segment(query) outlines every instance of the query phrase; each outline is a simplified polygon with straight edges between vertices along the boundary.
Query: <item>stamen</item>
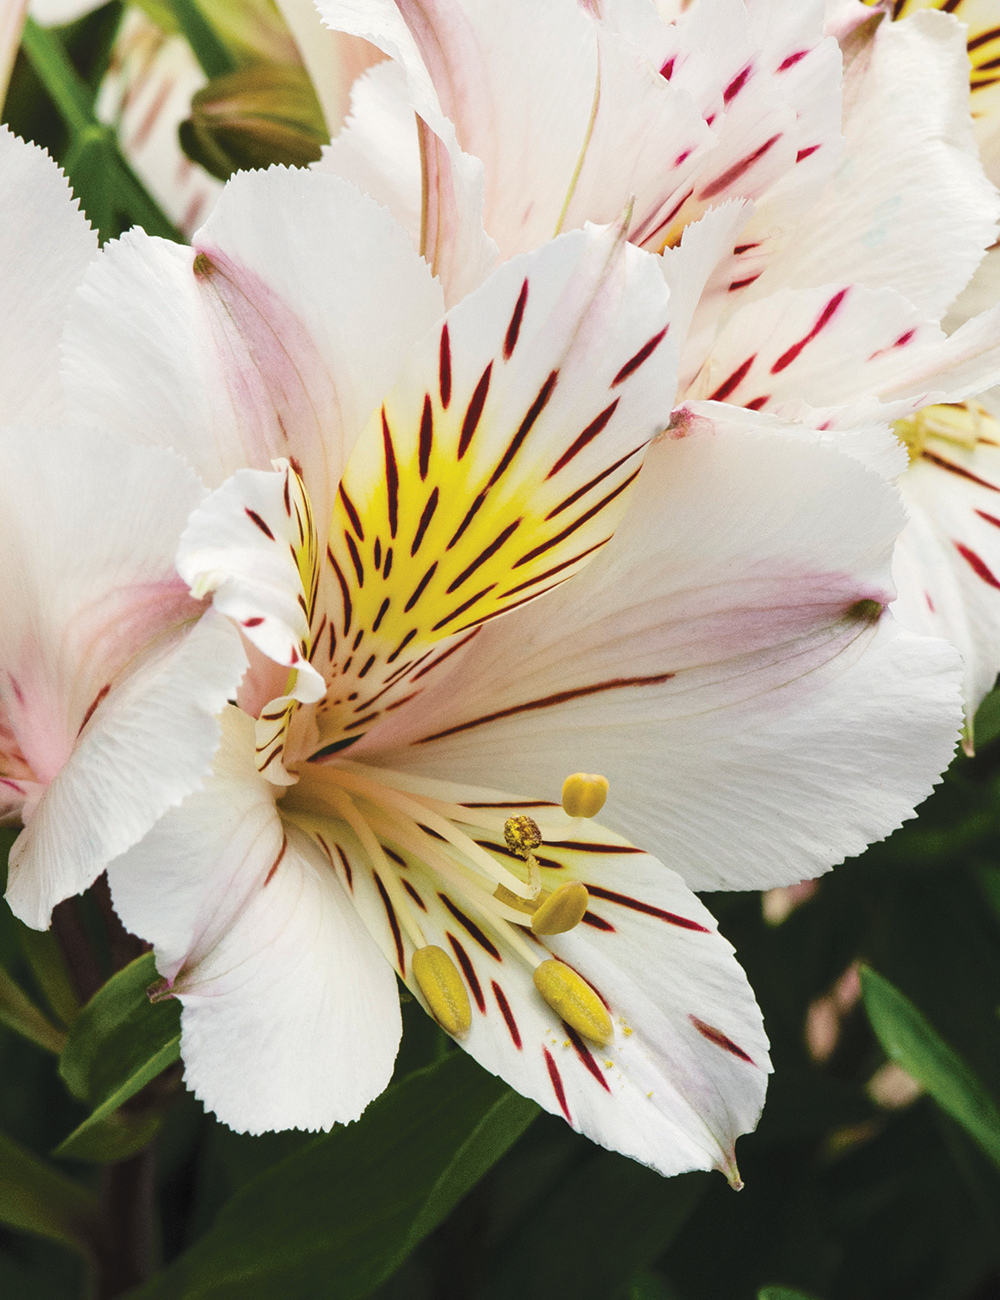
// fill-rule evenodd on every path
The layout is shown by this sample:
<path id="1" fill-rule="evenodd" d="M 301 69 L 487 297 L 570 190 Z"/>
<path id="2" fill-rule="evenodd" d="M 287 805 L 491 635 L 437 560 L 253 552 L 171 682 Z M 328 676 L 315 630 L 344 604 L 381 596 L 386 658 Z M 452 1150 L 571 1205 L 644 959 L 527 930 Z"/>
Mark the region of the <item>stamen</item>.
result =
<path id="1" fill-rule="evenodd" d="M 601 1046 L 607 1046 L 614 1038 L 613 1024 L 606 1009 L 591 987 L 577 973 L 564 963 L 553 958 L 540 963 L 535 970 L 533 978 L 537 990 L 557 1015 L 580 1034 Z"/>
<path id="2" fill-rule="evenodd" d="M 580 923 L 587 911 L 589 904 L 589 894 L 582 882 L 574 881 L 564 884 L 548 897 L 534 913 L 531 920 L 531 929 L 535 935 L 551 935 L 565 933 L 573 929 Z"/>
<path id="3" fill-rule="evenodd" d="M 576 773 L 567 777 L 562 787 L 562 806 L 567 815 L 574 818 L 592 818 L 598 814 L 606 801 L 609 789 L 609 783 L 606 777 L 596 774 Z"/>
<path id="4" fill-rule="evenodd" d="M 465 1038 L 471 1026 L 471 1007 L 467 991 L 457 968 L 446 952 L 436 945 L 427 945 L 414 952 L 411 962 L 413 975 L 436 1020 L 446 1032 L 458 1038 Z"/>
<path id="5" fill-rule="evenodd" d="M 525 815 L 518 815 L 507 819 L 504 824 L 503 833 L 507 846 L 525 861 L 528 867 L 528 880 L 529 898 L 537 898 L 541 892 L 541 877 L 539 864 L 532 851 L 542 844 L 541 830 L 533 819 Z"/>

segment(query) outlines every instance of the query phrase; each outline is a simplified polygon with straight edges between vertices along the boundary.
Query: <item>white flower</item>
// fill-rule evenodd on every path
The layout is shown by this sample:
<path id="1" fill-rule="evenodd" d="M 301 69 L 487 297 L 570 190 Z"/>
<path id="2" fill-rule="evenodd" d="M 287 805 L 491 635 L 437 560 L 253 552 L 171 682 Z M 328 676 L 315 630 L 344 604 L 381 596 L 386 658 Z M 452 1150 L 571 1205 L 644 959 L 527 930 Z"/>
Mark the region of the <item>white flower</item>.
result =
<path id="1" fill-rule="evenodd" d="M 717 1165 L 735 1179 L 734 1139 L 756 1122 L 769 1065 L 758 1009 L 730 949 L 690 889 L 784 883 L 817 873 L 908 817 L 947 761 L 958 725 L 957 657 L 946 644 L 903 633 L 887 614 L 891 547 L 904 518 L 893 488 L 852 458 L 727 408 L 709 436 L 679 428 L 659 436 L 674 399 L 676 359 L 667 293 L 657 261 L 622 241 L 620 229 L 586 227 L 510 260 L 441 319 L 442 290 L 389 214 L 333 176 L 275 170 L 236 177 L 190 250 L 134 233 L 105 250 L 84 283 L 66 337 L 67 383 L 76 413 L 146 443 L 177 447 L 215 489 L 191 519 L 178 556 L 183 576 L 243 630 L 253 666 L 230 710 L 214 777 L 109 869 L 115 904 L 129 928 L 155 942 L 159 969 L 182 1004 L 187 1080 L 224 1121 L 239 1129 L 318 1128 L 355 1117 L 389 1079 L 400 1030 L 393 969 L 481 1062 L 586 1133 L 667 1173 Z M 610 778 L 603 828 L 559 808 L 563 779 L 580 769 Z M 551 904 L 572 926 L 565 934 L 532 933 L 532 911 L 566 880 L 587 885 L 589 915 L 579 922 L 579 888 Z M 541 835 L 536 845 L 505 841 L 509 818 L 531 816 Z"/>

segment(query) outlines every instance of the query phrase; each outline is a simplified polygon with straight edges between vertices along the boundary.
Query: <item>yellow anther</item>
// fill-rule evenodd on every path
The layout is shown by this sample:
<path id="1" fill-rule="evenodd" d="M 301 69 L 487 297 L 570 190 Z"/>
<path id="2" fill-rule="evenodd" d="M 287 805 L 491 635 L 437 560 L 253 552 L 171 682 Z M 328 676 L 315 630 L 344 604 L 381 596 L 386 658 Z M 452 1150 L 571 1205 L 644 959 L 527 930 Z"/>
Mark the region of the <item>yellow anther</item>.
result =
<path id="1" fill-rule="evenodd" d="M 504 824 L 504 837 L 508 848 L 526 860 L 530 857 L 532 851 L 540 846 L 542 842 L 541 832 L 536 822 L 528 816 L 518 815 L 507 819 Z"/>
<path id="2" fill-rule="evenodd" d="M 597 774 L 575 773 L 566 778 L 562 790 L 562 807 L 569 817 L 579 817 L 592 818 L 598 814 L 606 801 L 609 789 L 609 783 L 606 777 Z"/>
<path id="3" fill-rule="evenodd" d="M 465 1037 L 471 1026 L 471 1008 L 467 991 L 457 968 L 446 952 L 438 946 L 428 945 L 414 952 L 412 960 L 413 975 L 437 1022 L 449 1033 L 458 1038 Z"/>
<path id="4" fill-rule="evenodd" d="M 568 932 L 579 924 L 586 912 L 589 904 L 589 895 L 585 886 L 580 882 L 575 881 L 566 883 L 553 892 L 537 909 L 532 916 L 531 929 L 537 935 L 552 935 Z"/>
<path id="5" fill-rule="evenodd" d="M 547 959 L 534 970 L 534 983 L 541 996 L 565 1023 L 582 1035 L 601 1046 L 605 1046 L 613 1040 L 614 1032 L 612 1021 L 604 1005 L 586 981 L 567 965 L 555 959 Z"/>

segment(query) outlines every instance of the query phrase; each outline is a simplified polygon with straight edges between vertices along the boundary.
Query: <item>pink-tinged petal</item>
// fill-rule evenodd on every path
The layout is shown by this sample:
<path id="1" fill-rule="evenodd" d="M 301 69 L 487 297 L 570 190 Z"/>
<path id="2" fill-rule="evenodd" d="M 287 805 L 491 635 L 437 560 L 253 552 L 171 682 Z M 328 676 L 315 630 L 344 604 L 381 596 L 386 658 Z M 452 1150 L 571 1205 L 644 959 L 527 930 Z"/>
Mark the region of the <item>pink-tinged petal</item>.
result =
<path id="1" fill-rule="evenodd" d="M 176 447 L 212 487 L 240 468 L 269 469 L 272 457 L 294 457 L 309 476 L 318 519 L 326 520 L 325 485 L 336 483 L 348 451 L 370 412 L 395 377 L 404 356 L 444 310 L 440 290 L 405 235 L 386 212 L 345 183 L 317 172 L 273 168 L 267 172 L 242 173 L 229 183 L 207 226 L 196 237 L 197 252 L 134 232 L 104 250 L 92 268 L 73 311 L 65 340 L 67 384 L 75 413 L 133 440 Z"/>
<path id="2" fill-rule="evenodd" d="M 425 996 L 413 974 L 414 924 L 423 945 L 436 945 L 450 958 L 467 991 L 472 1024 L 460 1044 L 485 1067 L 595 1141 L 670 1174 L 717 1167 L 735 1179 L 734 1141 L 753 1127 L 760 1113 L 770 1067 L 760 1013 L 730 945 L 718 934 L 713 918 L 674 872 L 603 827 L 567 818 L 560 807 L 521 801 L 504 808 L 505 795 L 494 790 L 452 786 L 446 790 L 394 773 L 391 780 L 418 787 L 426 795 L 461 799 L 467 809 L 464 831 L 502 863 L 511 861 L 500 826 L 506 813 L 529 811 L 541 829 L 544 844 L 538 849 L 543 888 L 553 890 L 572 879 L 586 882 L 592 898 L 584 921 L 568 934 L 536 940 L 525 927 L 496 924 L 489 911 L 439 876 L 414 850 L 405 831 L 387 829 L 373 816 L 386 859 L 376 868 L 354 832 L 333 814 L 305 819 L 379 946 L 426 1009 Z M 603 1047 L 584 1039 L 558 1017 L 537 991 L 525 950 L 537 960 L 559 957 L 590 983 L 611 1017 L 614 1038 Z"/>
<path id="3" fill-rule="evenodd" d="M 65 177 L 44 151 L 15 137 L 5 127 L 0 130 L 0 201 L 5 215 L 0 240 L 0 304 L 0 384 L 5 422 L 41 422 L 62 417 L 63 401 L 59 378 L 59 339 L 71 298 L 97 250 L 97 238 L 75 201 Z"/>
<path id="4" fill-rule="evenodd" d="M 131 846 L 167 808 L 179 802 L 208 772 L 219 734 L 216 716 L 237 686 L 247 663 L 237 636 L 217 614 L 199 623 L 200 607 L 188 597 L 173 568 L 172 555 L 189 512 L 202 493 L 192 473 L 170 453 L 131 447 L 82 431 L 9 429 L 0 441 L 2 511 L 5 520 L 4 619 L 0 633 L 3 775 L 35 781 L 23 811 L 27 826 L 12 851 L 8 900 L 27 924 L 44 927 L 53 904 L 87 887 L 115 856 Z"/>
<path id="5" fill-rule="evenodd" d="M 331 630 L 314 662 L 331 684 L 331 706 L 359 700 L 347 713 L 334 707 L 319 721 L 323 747 L 350 739 L 416 689 L 432 650 L 537 597 L 590 561 L 607 541 L 622 513 L 646 445 L 659 430 L 672 402 L 675 356 L 669 335 L 667 293 L 656 261 L 624 242 L 621 229 L 590 228 L 566 235 L 505 264 L 420 344 L 395 388 L 386 397 L 360 438 L 339 486 L 324 567 L 335 597 L 327 611 Z"/>
<path id="6" fill-rule="evenodd" d="M 790 883 L 819 873 L 895 828 L 929 792 L 952 754 L 960 720 L 958 656 L 948 645 L 904 633 L 883 610 L 893 596 L 889 570 L 893 544 L 905 517 L 894 489 L 855 461 L 825 447 L 737 426 L 660 440 L 648 456 L 628 513 L 605 552 L 562 590 L 485 628 L 425 692 L 363 738 L 351 756 L 428 775 L 467 779 L 556 798 L 569 770 L 599 771 L 610 779 L 612 793 L 601 819 L 671 864 L 692 888 L 748 888 Z"/>
<path id="7" fill-rule="evenodd" d="M 845 112 L 846 141 L 843 160 L 822 196 L 753 291 L 760 296 L 786 286 L 801 288 L 836 282 L 895 288 L 931 318 L 939 318 L 967 282 L 996 233 L 1000 202 L 977 157 L 969 113 L 968 64 L 965 29 L 951 15 L 922 11 L 900 22 L 881 22 L 875 35 L 868 64 Z"/>
<path id="8" fill-rule="evenodd" d="M 318 848 L 293 827 L 283 827 L 268 783 L 253 768 L 253 722 L 232 709 L 226 714 L 224 742 L 205 788 L 165 816 L 138 846 L 111 866 L 109 874 L 116 909 L 129 929 L 154 943 L 159 970 L 183 1005 L 181 1050 L 186 1081 L 205 1105 L 236 1131 L 256 1133 L 284 1128 L 325 1129 L 356 1118 L 389 1081 L 401 1031 L 395 980 Z"/>

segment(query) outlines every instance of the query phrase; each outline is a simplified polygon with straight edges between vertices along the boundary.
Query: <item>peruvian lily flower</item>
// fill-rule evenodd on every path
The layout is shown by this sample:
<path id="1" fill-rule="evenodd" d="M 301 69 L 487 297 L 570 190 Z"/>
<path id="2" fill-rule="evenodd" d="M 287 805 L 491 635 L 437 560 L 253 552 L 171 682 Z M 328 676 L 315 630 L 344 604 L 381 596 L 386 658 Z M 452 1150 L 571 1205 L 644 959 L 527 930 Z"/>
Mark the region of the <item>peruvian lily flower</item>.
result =
<path id="1" fill-rule="evenodd" d="M 893 488 L 852 458 L 782 430 L 745 428 L 733 407 L 707 437 L 660 434 L 675 396 L 670 304 L 657 261 L 624 241 L 622 227 L 580 229 L 510 260 L 442 318 L 442 289 L 387 211 L 330 175 L 274 170 L 234 178 L 191 250 L 133 233 L 104 251 L 84 283 L 65 339 L 68 385 L 76 412 L 147 443 L 180 449 L 215 490 L 194 513 L 177 556 L 183 578 L 243 633 L 251 657 L 211 778 L 108 871 L 116 907 L 128 927 L 154 943 L 165 994 L 181 999 L 185 1076 L 197 1095 L 235 1129 L 322 1128 L 356 1117 L 389 1080 L 401 1032 L 395 975 L 475 1058 L 589 1136 L 667 1172 L 718 1166 L 735 1181 L 734 1139 L 756 1123 L 769 1067 L 760 1014 L 730 948 L 691 890 L 773 884 L 816 874 L 906 818 L 948 760 L 959 722 L 957 655 L 945 643 L 912 636 L 886 616 L 891 548 L 904 518 Z"/>
<path id="2" fill-rule="evenodd" d="M 633 238 L 662 256 L 664 273 L 674 290 L 673 339 L 682 348 L 676 421 L 718 419 L 718 403 L 742 405 L 830 439 L 895 478 L 907 467 L 906 447 L 919 461 L 901 482 L 914 517 L 897 554 L 898 613 L 916 630 L 947 636 L 964 652 L 969 719 L 1000 669 L 1000 534 L 994 423 L 981 407 L 951 409 L 1000 380 L 1000 313 L 995 259 L 965 288 L 996 234 L 1000 203 L 984 172 L 995 175 L 994 62 L 1000 43 L 986 8 L 973 6 L 967 35 L 961 6 L 895 6 L 900 22 L 860 5 L 832 5 L 831 26 L 843 40 L 846 71 L 841 95 L 838 52 L 823 34 L 824 5 L 791 0 L 746 6 L 739 0 L 697 0 L 669 23 L 642 0 L 606 0 L 594 5 L 409 4 L 409 0 L 318 0 L 327 21 L 378 42 L 395 59 L 356 84 L 352 120 L 326 153 L 324 166 L 351 177 L 399 214 L 448 283 L 469 284 L 487 263 L 486 243 L 503 257 L 549 231 L 599 216 L 603 204 L 629 191 L 638 195 Z M 968 55 L 973 59 L 973 111 L 981 163 L 969 118 Z M 950 335 L 931 324 L 949 312 Z M 700 122 L 677 108 L 694 102 Z"/>
<path id="3" fill-rule="evenodd" d="M 60 330 L 72 295 L 97 251 L 97 239 L 72 199 L 66 181 L 46 154 L 2 131 L 0 135 L 0 200 L 5 216 L 0 246 L 0 383 L 6 424 L 0 430 L 0 512 L 4 521 L 0 639 L 0 818 L 26 826 L 11 851 L 8 898 L 22 919 L 38 928 L 46 924 L 52 904 L 87 887 L 116 856 L 136 842 L 167 808 L 191 792 L 208 771 L 220 737 L 216 715 L 238 683 L 246 661 L 237 635 L 216 613 L 206 618 L 178 578 L 171 562 L 183 525 L 205 490 L 175 454 L 68 427 L 58 374 Z"/>

